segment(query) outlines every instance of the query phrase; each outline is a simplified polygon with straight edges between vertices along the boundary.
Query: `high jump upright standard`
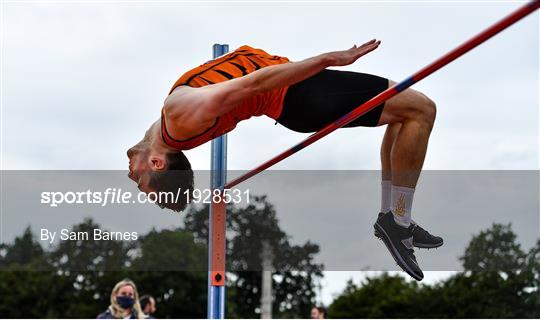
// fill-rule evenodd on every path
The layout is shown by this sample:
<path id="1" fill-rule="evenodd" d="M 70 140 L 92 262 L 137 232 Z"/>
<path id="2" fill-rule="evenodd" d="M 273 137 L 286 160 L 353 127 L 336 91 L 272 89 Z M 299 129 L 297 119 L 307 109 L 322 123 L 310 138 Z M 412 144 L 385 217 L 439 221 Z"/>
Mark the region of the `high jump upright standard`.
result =
<path id="1" fill-rule="evenodd" d="M 210 207 L 209 219 L 208 260 L 208 280 L 207 315 L 208 319 L 223 319 L 225 316 L 225 245 L 226 211 L 225 202 L 213 202 Z M 211 178 L 210 185 L 212 190 L 218 189 L 226 182 L 227 162 L 227 136 L 223 135 L 211 141 Z M 214 59 L 228 52 L 230 47 L 226 44 L 213 44 L 213 57 Z"/>

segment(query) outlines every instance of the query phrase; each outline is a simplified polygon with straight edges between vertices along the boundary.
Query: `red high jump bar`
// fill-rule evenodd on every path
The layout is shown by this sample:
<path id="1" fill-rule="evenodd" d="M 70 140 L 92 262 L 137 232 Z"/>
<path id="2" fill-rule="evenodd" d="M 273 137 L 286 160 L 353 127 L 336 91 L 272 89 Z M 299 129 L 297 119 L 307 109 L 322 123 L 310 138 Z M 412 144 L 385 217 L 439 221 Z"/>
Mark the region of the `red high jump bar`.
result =
<path id="1" fill-rule="evenodd" d="M 349 113 L 315 133 L 291 148 L 285 151 L 248 172 L 229 182 L 224 185 L 222 189 L 229 189 L 254 176 L 324 137 L 337 129 L 342 127 L 368 112 L 380 104 L 384 102 L 443 67 L 484 42 L 503 30 L 520 20 L 540 7 L 540 0 L 535 0 L 528 3 L 493 25 L 456 48 L 403 81 L 394 85 L 358 107 Z"/>

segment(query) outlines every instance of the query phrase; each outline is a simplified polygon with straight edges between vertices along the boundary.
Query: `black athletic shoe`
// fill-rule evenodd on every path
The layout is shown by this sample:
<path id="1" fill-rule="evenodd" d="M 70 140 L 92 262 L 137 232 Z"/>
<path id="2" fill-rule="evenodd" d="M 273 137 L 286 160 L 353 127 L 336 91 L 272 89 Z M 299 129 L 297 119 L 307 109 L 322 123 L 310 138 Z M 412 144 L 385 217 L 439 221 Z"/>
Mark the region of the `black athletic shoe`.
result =
<path id="1" fill-rule="evenodd" d="M 432 235 L 427 231 L 414 222 L 410 224 L 414 225 L 413 234 L 413 246 L 420 248 L 428 249 L 437 248 L 443 245 L 443 240 L 441 237 Z M 376 237 L 381 238 L 380 234 L 379 234 L 375 228 L 374 234 Z M 379 213 L 378 218 L 384 215 L 384 213 Z"/>
<path id="2" fill-rule="evenodd" d="M 417 281 L 421 281 L 424 277 L 423 273 L 418 264 L 414 255 L 413 244 L 413 231 L 414 227 L 412 224 L 407 228 L 398 225 L 394 220 L 392 212 L 385 213 L 376 222 L 374 226 L 375 230 L 381 235 L 381 238 L 387 247 L 397 264 L 406 272 Z"/>

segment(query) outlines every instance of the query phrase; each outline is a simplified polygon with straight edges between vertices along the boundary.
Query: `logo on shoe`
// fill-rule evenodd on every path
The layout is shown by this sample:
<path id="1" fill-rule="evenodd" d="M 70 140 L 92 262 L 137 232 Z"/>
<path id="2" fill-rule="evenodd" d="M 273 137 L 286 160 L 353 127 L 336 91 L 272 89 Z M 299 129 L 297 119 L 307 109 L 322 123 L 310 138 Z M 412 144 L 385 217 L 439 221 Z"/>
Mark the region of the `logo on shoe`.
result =
<path id="1" fill-rule="evenodd" d="M 411 237 L 406 239 L 405 239 L 401 241 L 406 248 L 408 249 L 412 249 L 413 247 L 413 238 Z"/>
<path id="2" fill-rule="evenodd" d="M 396 202 L 394 207 L 395 207 L 393 211 L 392 209 L 392 212 L 400 216 L 404 216 L 405 212 L 405 195 L 403 194 L 401 194 Z"/>

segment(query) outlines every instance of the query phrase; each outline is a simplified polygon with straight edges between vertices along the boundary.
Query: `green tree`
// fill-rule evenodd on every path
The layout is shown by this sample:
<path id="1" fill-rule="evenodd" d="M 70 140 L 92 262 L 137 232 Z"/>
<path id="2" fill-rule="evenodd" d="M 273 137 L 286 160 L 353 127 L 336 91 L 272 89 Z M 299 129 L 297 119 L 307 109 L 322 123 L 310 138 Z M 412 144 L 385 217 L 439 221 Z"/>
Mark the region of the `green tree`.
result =
<path id="1" fill-rule="evenodd" d="M 405 281 L 399 277 L 389 277 L 385 275 L 375 279 L 369 279 L 359 287 L 350 283 L 346 289 L 330 306 L 330 316 L 344 318 L 361 317 L 385 317 L 390 318 L 401 317 L 454 318 L 538 318 L 540 302 L 539 296 L 540 254 L 540 241 L 526 254 L 522 249 L 510 225 L 493 224 L 490 228 L 473 236 L 460 259 L 465 270 L 436 285 L 427 286 Z"/>
<path id="2" fill-rule="evenodd" d="M 55 308 L 50 306 L 51 299 L 48 290 L 55 285 L 54 276 L 53 272 L 41 271 L 38 270 L 47 270 L 46 262 L 43 249 L 32 234 L 30 227 L 27 227 L 21 236 L 15 238 L 13 244 L 2 244 L 0 250 L 0 314 L 3 317 L 20 318 L 39 318 L 47 316 L 52 317 L 56 316 Z M 31 306 L 29 309 L 25 306 Z"/>
<path id="3" fill-rule="evenodd" d="M 178 318 L 206 318 L 207 270 L 207 252 L 205 244 L 196 243 L 192 233 L 179 229 L 174 230 L 163 230 L 159 231 L 153 230 L 139 239 L 137 249 L 140 253 L 133 261 L 133 271 L 131 277 L 136 283 L 140 283 L 140 294 L 153 294 L 158 304 L 158 311 L 155 316 L 159 318 L 169 317 Z"/>
<path id="4" fill-rule="evenodd" d="M 14 268 L 26 265 L 33 263 L 37 268 L 38 263 L 43 263 L 42 259 L 44 255 L 44 251 L 40 245 L 35 239 L 29 226 L 24 231 L 22 236 L 15 238 L 13 244 L 2 244 L 0 247 L 0 268 L 4 269 L 10 266 Z"/>
<path id="5" fill-rule="evenodd" d="M 527 309 L 526 302 L 528 294 L 527 289 L 531 283 L 533 274 L 527 262 L 527 254 L 521 249 L 521 245 L 517 241 L 517 236 L 512 230 L 511 225 L 493 224 L 489 229 L 482 231 L 477 235 L 473 236 L 463 255 L 460 259 L 466 272 L 458 275 L 446 282 L 442 292 L 448 306 L 454 306 L 450 313 L 458 317 L 491 317 L 503 318 L 528 317 L 531 311 Z M 461 295 L 456 298 L 458 291 Z"/>
<path id="6" fill-rule="evenodd" d="M 416 283 L 404 281 L 406 280 L 399 276 L 390 276 L 384 273 L 381 277 L 367 278 L 360 286 L 356 286 L 352 281 L 349 281 L 343 293 L 334 300 L 329 308 L 329 315 L 334 318 L 414 318 L 422 315 L 417 312 L 417 308 L 419 301 L 419 293 L 421 289 Z"/>
<path id="7" fill-rule="evenodd" d="M 540 238 L 534 247 L 530 249 L 526 259 L 526 272 L 528 273 L 529 279 L 527 288 L 525 288 L 525 298 L 527 306 L 527 310 L 529 310 L 529 316 L 532 318 L 540 318 Z"/>
<path id="8" fill-rule="evenodd" d="M 94 240 L 93 235 L 94 229 L 105 229 L 91 219 L 86 219 L 68 230 L 77 234 L 86 233 L 90 236 L 85 240 L 68 240 L 60 241 L 53 250 L 48 253 L 47 257 L 48 263 L 54 271 L 56 284 L 53 288 L 52 303 L 57 310 L 58 316 L 71 318 L 82 317 L 94 317 L 109 305 L 110 290 L 112 286 L 108 285 L 122 279 L 129 266 L 129 258 L 127 254 L 132 244 L 122 241 L 106 241 Z"/>
<path id="9" fill-rule="evenodd" d="M 205 317 L 206 301 L 206 263 L 199 263 L 206 260 L 205 246 L 195 242 L 192 233 L 180 229 L 170 230 L 152 231 L 133 242 L 80 240 L 72 241 L 62 241 L 47 251 L 43 251 L 28 227 L 22 236 L 16 238 L 13 244 L 2 244 L 0 254 L 1 263 L 0 284 L 0 315 L 9 318 L 94 318 L 110 304 L 110 296 L 113 286 L 120 280 L 127 277 L 135 281 L 140 292 L 154 295 L 159 303 L 157 317 L 172 317 L 201 318 Z M 91 219 L 87 219 L 69 229 L 74 232 L 87 232 L 92 233 L 93 229 L 103 229 Z"/>
<path id="10" fill-rule="evenodd" d="M 498 271 L 514 274 L 523 268 L 526 256 L 516 239 L 517 237 L 511 229 L 511 225 L 493 224 L 491 228 L 480 232 L 478 235 L 474 235 L 472 239 L 469 243 L 463 255 L 460 259 L 465 270 L 474 272 L 483 271 Z"/>

